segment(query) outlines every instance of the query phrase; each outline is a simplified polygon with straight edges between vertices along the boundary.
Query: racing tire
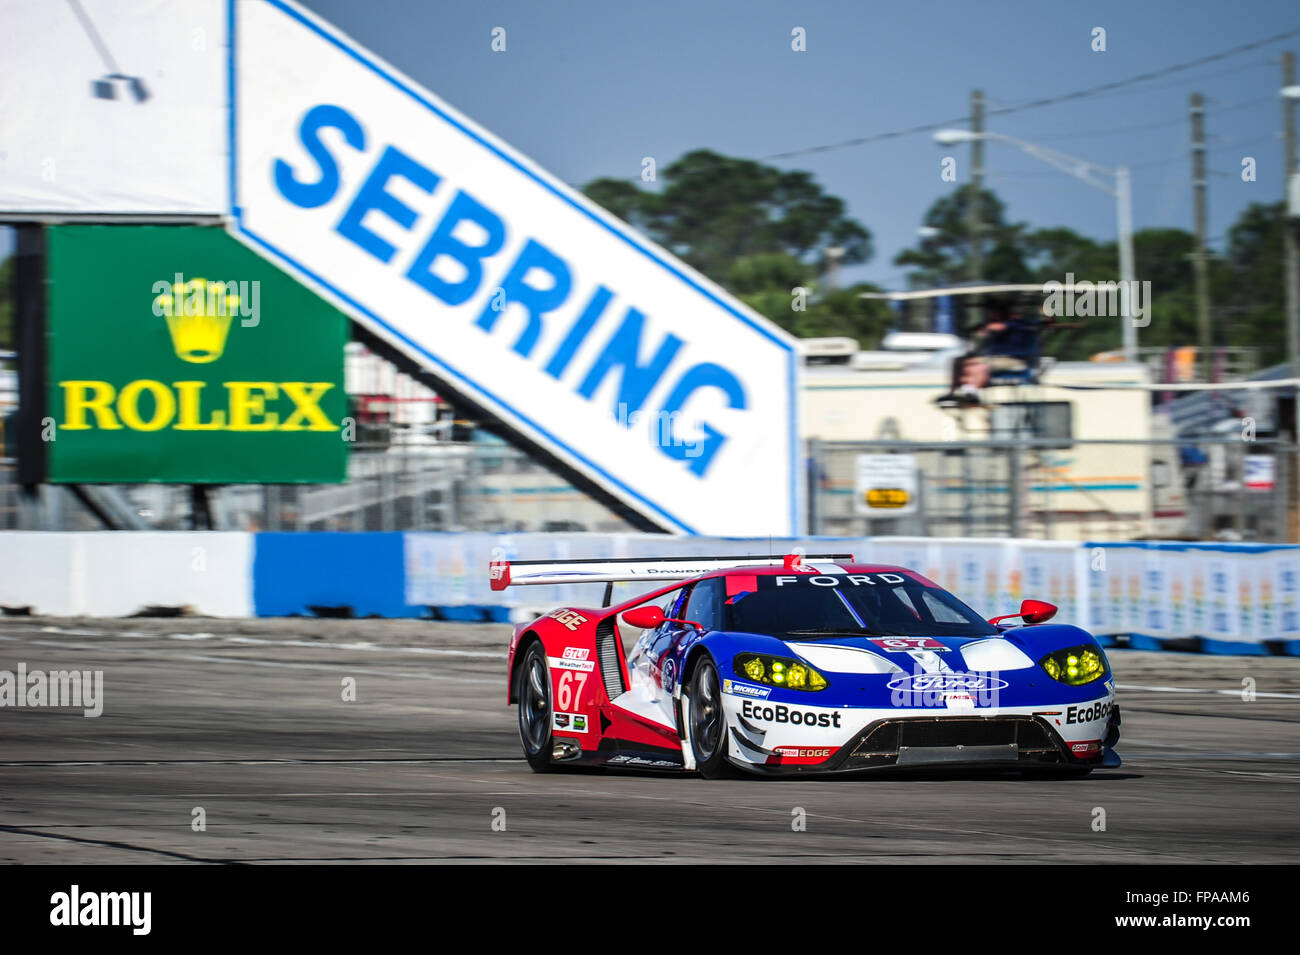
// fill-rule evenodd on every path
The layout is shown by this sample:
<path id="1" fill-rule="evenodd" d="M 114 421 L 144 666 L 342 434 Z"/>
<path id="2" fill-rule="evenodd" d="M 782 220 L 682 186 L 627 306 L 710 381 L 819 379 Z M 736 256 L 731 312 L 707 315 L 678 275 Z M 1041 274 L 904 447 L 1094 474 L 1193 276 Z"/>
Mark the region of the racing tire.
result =
<path id="1" fill-rule="evenodd" d="M 697 770 L 704 779 L 717 779 L 735 776 L 735 772 L 728 758 L 727 724 L 722 702 L 721 687 L 716 667 L 711 657 L 705 654 L 694 669 L 688 687 L 689 702 L 690 742 Z"/>
<path id="2" fill-rule="evenodd" d="M 543 646 L 537 641 L 529 646 L 516 672 L 516 693 L 521 743 L 527 762 L 534 772 L 543 773 L 552 771 L 552 735 L 551 680 Z"/>

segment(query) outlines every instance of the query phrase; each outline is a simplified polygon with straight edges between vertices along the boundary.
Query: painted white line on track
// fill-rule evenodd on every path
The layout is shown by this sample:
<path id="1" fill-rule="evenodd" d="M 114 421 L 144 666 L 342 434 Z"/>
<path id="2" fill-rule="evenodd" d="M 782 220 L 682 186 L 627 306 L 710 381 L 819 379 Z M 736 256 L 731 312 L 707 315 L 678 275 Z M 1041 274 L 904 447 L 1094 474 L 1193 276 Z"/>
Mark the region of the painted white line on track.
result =
<path id="1" fill-rule="evenodd" d="M 1203 752 L 1163 753 L 1137 753 L 1121 752 L 1120 754 L 1124 760 L 1150 759 L 1171 760 L 1242 759 L 1282 759 L 1291 760 L 1300 759 L 1300 753 L 1282 752 L 1246 752 L 1224 753 Z"/>
<path id="2" fill-rule="evenodd" d="M 169 653 L 165 658 L 170 659 L 212 663 L 254 666 L 254 667 L 328 671 L 335 673 L 344 672 L 349 668 L 355 669 L 362 665 L 353 663 L 341 664 L 317 664 L 254 660 L 238 657 L 228 657 L 190 653 Z M 502 681 L 495 679 L 483 679 L 454 675 L 444 675 L 421 671 L 400 671 L 367 668 L 366 672 L 376 675 L 437 681 L 445 681 L 468 684 L 499 685 Z M 25 645 L 42 646 L 60 649 L 72 649 L 90 652 L 111 651 L 128 652 L 128 648 L 113 648 L 96 645 L 74 644 L 57 641 L 34 640 L 0 634 L 0 640 L 11 642 L 21 642 Z M 133 652 L 139 648 L 129 648 Z"/>
<path id="3" fill-rule="evenodd" d="M 467 650 L 424 646 L 382 645 L 364 641 L 352 641 L 345 643 L 309 640 L 276 639 L 238 635 L 167 633 L 150 634 L 131 631 L 110 631 L 64 630 L 58 628 L 44 627 L 41 632 L 61 635 L 92 636 L 115 638 L 121 637 L 133 639 L 149 638 L 185 641 L 208 640 L 219 640 L 236 644 L 293 647 L 334 650 L 389 652 L 502 660 L 506 659 L 508 653 L 501 651 Z"/>
<path id="4" fill-rule="evenodd" d="M 1225 770 L 1226 774 L 1233 775 L 1287 779 L 1300 779 L 1300 774 L 1272 772 L 1258 772 Z"/>
<path id="5" fill-rule="evenodd" d="M 1240 688 L 1230 689 L 1198 688 L 1123 684 L 1116 683 L 1116 689 L 1120 690 L 1171 693 L 1224 695 L 1240 698 L 1243 692 Z M 1300 694 L 1295 693 L 1263 692 L 1254 692 L 1256 698 L 1300 699 Z"/>

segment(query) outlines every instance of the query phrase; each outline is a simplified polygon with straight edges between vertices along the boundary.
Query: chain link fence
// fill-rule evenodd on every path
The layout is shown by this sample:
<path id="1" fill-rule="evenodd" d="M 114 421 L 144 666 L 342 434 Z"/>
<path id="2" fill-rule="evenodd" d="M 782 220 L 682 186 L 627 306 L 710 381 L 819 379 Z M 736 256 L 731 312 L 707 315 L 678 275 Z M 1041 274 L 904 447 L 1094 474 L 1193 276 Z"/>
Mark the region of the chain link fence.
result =
<path id="1" fill-rule="evenodd" d="M 0 529 L 57 530 L 92 530 L 112 526 L 129 529 L 173 530 L 211 525 L 212 529 L 240 531 L 392 531 L 396 530 L 521 532 L 528 531 L 575 531 L 626 532 L 633 529 L 625 520 L 521 452 L 505 444 L 442 442 L 406 445 L 357 445 L 350 456 L 348 482 L 328 485 L 232 485 L 208 487 L 197 500 L 192 487 L 181 485 L 85 485 L 73 488 L 52 484 L 41 485 L 32 495 L 17 484 L 15 461 L 0 458 Z"/>
<path id="2" fill-rule="evenodd" d="M 1012 537 L 1052 540 L 1116 540 L 1153 539 L 1281 542 L 1295 540 L 1296 444 L 1282 439 L 1209 438 L 1192 440 L 1038 440 L 925 443 L 898 441 L 812 443 L 810 447 L 810 532 L 821 536 L 906 535 L 941 537 Z M 860 469 L 863 455 L 902 455 L 915 470 L 916 481 L 905 506 L 893 499 L 878 507 L 869 506 Z"/>
<path id="3" fill-rule="evenodd" d="M 889 441 L 808 443 L 808 533 L 829 536 L 907 535 L 911 536 L 1115 541 L 1143 539 L 1281 542 L 1296 540 L 1297 445 L 1281 439 L 1206 438 L 1193 441 L 1122 441 L 1036 440 L 927 443 Z M 503 443 L 437 441 L 428 443 L 357 445 L 351 456 L 348 482 L 336 485 L 233 485 L 208 488 L 199 499 L 188 485 L 42 485 L 31 495 L 15 483 L 15 462 L 0 458 L 0 529 L 89 530 L 111 527 L 164 530 L 208 526 L 220 530 L 583 532 L 626 533 L 634 529 L 621 517 L 513 447 Z M 867 507 L 858 470 L 863 455 L 898 455 L 915 468 L 916 482 L 906 507 Z"/>

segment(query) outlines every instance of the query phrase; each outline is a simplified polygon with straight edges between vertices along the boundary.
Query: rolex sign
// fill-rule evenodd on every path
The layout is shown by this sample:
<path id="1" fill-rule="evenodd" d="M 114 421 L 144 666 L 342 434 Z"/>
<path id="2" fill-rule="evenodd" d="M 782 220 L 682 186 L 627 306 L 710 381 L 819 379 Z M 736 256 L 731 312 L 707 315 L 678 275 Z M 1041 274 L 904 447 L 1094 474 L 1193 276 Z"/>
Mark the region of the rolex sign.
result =
<path id="1" fill-rule="evenodd" d="M 48 229 L 47 404 L 42 430 L 49 480 L 61 482 L 312 483 L 344 481 L 351 428 L 342 373 L 347 320 L 339 311 L 216 228 L 171 226 L 55 226 Z"/>

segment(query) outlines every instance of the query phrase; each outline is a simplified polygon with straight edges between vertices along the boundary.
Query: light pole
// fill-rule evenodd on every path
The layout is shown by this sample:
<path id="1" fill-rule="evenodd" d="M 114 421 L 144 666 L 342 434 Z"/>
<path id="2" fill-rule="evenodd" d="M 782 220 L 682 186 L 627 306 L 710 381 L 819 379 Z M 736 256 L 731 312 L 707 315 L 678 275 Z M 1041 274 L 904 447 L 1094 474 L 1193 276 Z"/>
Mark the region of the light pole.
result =
<path id="1" fill-rule="evenodd" d="M 1131 307 L 1135 268 L 1131 200 L 1131 183 L 1128 167 L 1122 165 L 1112 169 L 1055 150 L 1001 134 L 986 131 L 978 133 L 962 129 L 940 129 L 933 134 L 934 141 L 940 145 L 951 145 L 988 140 L 1006 143 L 1116 198 L 1120 279 L 1130 293 L 1120 299 Z M 1130 315 L 1126 314 L 1122 325 L 1123 353 L 1127 361 L 1137 361 L 1137 330 Z M 1110 178 L 1110 184 L 1098 177 Z"/>
<path id="2" fill-rule="evenodd" d="M 824 248 L 825 269 L 826 283 L 828 292 L 834 291 L 837 287 L 838 271 L 840 264 L 846 253 L 846 248 L 835 246 Z"/>
<path id="3" fill-rule="evenodd" d="M 1284 205 L 1284 264 L 1285 272 L 1284 279 L 1287 327 L 1289 374 L 1295 376 L 1300 375 L 1300 256 L 1297 251 L 1297 234 L 1300 230 L 1300 208 L 1292 207 L 1292 201 L 1300 205 L 1298 177 L 1300 172 L 1297 168 L 1295 106 L 1300 97 L 1300 85 L 1294 85 L 1294 57 L 1286 52 L 1283 60 L 1285 85 L 1278 93 L 1284 101 L 1284 161 L 1283 178 L 1284 194 L 1288 200 Z"/>

